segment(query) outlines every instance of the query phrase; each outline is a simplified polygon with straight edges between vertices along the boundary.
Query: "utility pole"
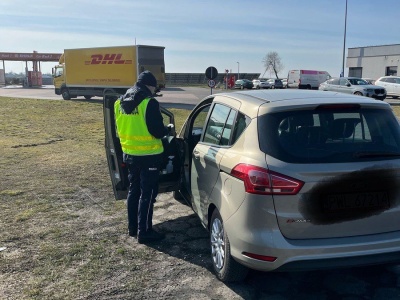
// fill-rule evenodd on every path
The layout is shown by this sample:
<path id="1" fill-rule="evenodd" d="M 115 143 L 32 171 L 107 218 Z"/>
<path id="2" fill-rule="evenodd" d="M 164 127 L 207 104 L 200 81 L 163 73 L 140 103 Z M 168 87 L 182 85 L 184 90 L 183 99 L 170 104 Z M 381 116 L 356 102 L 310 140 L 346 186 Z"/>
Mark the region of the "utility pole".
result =
<path id="1" fill-rule="evenodd" d="M 347 20 L 347 0 L 346 0 L 345 15 L 345 21 L 344 34 L 343 51 L 342 69 L 342 71 L 340 75 L 340 77 L 344 77 L 344 70 L 345 58 L 346 36 Z"/>

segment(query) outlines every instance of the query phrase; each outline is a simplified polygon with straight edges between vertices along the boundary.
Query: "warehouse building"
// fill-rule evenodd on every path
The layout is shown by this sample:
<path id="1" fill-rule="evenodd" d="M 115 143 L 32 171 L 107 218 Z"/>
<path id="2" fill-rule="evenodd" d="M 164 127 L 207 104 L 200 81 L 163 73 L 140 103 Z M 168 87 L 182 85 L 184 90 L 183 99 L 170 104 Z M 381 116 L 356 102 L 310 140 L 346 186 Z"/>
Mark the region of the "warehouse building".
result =
<path id="1" fill-rule="evenodd" d="M 399 65 L 400 67 L 400 44 L 391 44 L 393 45 L 370 46 L 362 47 L 348 48 L 347 64 L 346 65 L 349 69 L 348 76 L 366 78 L 377 79 L 382 76 L 396 76 L 400 75 Z"/>

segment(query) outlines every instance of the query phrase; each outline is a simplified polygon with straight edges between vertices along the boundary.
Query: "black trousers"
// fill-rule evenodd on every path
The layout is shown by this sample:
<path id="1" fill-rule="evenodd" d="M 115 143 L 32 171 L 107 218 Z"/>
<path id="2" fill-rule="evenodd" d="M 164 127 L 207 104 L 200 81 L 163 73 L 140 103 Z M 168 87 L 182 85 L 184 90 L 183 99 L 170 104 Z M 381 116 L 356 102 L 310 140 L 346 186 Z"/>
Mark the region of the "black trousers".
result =
<path id="1" fill-rule="evenodd" d="M 132 232 L 138 231 L 138 234 L 143 233 L 152 229 L 152 221 L 154 204 L 158 193 L 159 169 L 159 164 L 157 163 L 151 165 L 145 166 L 141 164 L 131 163 L 128 160 L 128 169 L 129 173 L 128 176 L 130 184 L 127 200 L 128 222 L 129 231 Z"/>

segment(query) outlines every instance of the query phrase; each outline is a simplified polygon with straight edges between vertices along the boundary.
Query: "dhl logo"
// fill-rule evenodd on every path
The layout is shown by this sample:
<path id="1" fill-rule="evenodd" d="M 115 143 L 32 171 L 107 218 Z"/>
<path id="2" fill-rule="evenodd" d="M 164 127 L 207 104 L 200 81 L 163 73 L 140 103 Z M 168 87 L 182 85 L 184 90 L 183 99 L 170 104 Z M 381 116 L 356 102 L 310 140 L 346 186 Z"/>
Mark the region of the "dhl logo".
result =
<path id="1" fill-rule="evenodd" d="M 91 60 L 89 61 L 85 61 L 85 64 L 88 65 L 109 64 L 132 64 L 132 60 L 126 60 L 122 59 L 122 54 L 103 54 L 105 55 L 99 54 L 93 54 L 95 55 L 91 55 Z"/>

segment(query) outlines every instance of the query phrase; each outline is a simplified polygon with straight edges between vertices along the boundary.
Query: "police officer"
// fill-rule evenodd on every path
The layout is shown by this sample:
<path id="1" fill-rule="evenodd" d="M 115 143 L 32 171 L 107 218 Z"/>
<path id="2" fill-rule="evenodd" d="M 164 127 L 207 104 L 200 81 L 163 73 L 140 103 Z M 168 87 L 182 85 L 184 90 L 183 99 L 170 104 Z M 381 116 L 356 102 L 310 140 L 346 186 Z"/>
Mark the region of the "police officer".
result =
<path id="1" fill-rule="evenodd" d="M 125 95 L 115 102 L 114 109 L 117 129 L 123 153 L 123 159 L 128 168 L 128 176 L 130 184 L 127 200 L 128 224 L 128 231 L 130 236 L 137 237 L 139 243 L 144 243 L 163 239 L 164 235 L 155 231 L 152 227 L 152 223 L 153 209 L 158 191 L 159 172 L 162 161 L 164 149 L 161 138 L 169 133 L 169 128 L 164 126 L 162 117 L 158 101 L 153 98 L 157 85 L 157 81 L 153 74 L 148 71 L 144 71 L 139 75 L 137 83 L 125 93 Z"/>

